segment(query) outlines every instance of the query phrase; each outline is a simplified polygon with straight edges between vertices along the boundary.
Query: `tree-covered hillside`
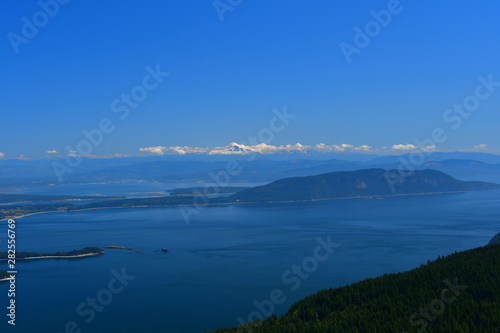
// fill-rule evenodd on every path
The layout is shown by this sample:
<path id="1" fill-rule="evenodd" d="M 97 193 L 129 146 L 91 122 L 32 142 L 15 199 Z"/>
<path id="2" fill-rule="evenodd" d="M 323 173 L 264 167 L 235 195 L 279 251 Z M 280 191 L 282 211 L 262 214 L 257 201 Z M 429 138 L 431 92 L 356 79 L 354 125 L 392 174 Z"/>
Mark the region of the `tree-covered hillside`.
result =
<path id="1" fill-rule="evenodd" d="M 500 243 L 500 233 L 499 233 L 493 237 L 489 243 L 489 245 L 498 244 Z"/>
<path id="2" fill-rule="evenodd" d="M 461 181 L 439 171 L 433 170 L 418 170 L 403 175 L 396 170 L 389 171 L 382 169 L 367 169 L 358 171 L 336 172 L 306 177 L 299 177 L 283 179 L 270 184 L 247 189 L 229 197 L 228 201 L 257 202 L 310 200 L 338 198 L 397 195 L 435 193 L 454 192 L 485 189 L 499 188 L 500 185 L 481 182 L 471 182 Z"/>
<path id="3" fill-rule="evenodd" d="M 500 247 L 500 243 L 453 254 L 436 260 L 411 271 L 395 274 L 387 274 L 377 278 L 369 279 L 343 287 L 321 291 L 294 304 L 286 314 L 281 317 L 273 316 L 261 322 L 254 322 L 243 326 L 216 330 L 217 333 L 242 332 L 265 333 L 293 333 L 358 332 L 362 333 L 379 332 L 464 332 L 500 332 Z"/>

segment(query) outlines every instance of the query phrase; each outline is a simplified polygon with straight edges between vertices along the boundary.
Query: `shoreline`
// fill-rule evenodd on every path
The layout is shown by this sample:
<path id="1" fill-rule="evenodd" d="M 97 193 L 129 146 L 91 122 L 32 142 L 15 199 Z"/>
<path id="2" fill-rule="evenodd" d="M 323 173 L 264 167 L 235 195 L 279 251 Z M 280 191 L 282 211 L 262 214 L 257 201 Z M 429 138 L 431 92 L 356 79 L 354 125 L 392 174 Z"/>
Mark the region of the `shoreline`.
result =
<path id="1" fill-rule="evenodd" d="M 216 203 L 211 203 L 200 205 L 203 206 L 218 206 L 229 205 L 252 204 L 271 204 L 294 203 L 316 202 L 320 201 L 337 200 L 362 199 L 369 199 L 386 198 L 406 196 L 423 196 L 428 195 L 451 194 L 466 193 L 471 191 L 469 190 L 462 191 L 437 192 L 423 193 L 398 194 L 384 195 L 379 195 L 361 196 L 351 197 L 329 198 L 312 199 L 302 200 L 277 201 L 257 202 L 238 202 Z M 13 219 L 19 219 L 33 215 L 51 213 L 66 213 L 79 212 L 91 210 L 114 209 L 141 208 L 157 208 L 180 207 L 186 206 L 190 207 L 194 205 L 160 205 L 156 206 L 138 206 L 116 207 L 102 207 L 79 209 L 69 211 L 65 210 L 37 212 L 19 216 L 7 217 L 1 220 L 2 221 Z"/>
<path id="2" fill-rule="evenodd" d="M 104 253 L 90 253 L 86 254 L 77 255 L 69 256 L 50 256 L 32 257 L 20 258 L 16 258 L 16 260 L 27 260 L 46 259 L 61 259 L 78 258 L 82 257 L 95 256 L 103 254 Z M 0 259 L 0 261 L 5 261 L 10 259 Z"/>

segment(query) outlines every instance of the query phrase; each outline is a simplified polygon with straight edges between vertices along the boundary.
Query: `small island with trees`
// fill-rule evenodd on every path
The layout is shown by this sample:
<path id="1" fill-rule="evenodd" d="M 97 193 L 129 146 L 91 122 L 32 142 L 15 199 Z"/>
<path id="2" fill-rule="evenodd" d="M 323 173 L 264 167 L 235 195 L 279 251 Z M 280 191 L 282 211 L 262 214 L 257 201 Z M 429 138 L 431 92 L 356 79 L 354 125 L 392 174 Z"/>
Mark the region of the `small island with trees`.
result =
<path id="1" fill-rule="evenodd" d="M 91 256 L 95 256 L 100 255 L 105 253 L 105 251 L 99 248 L 95 247 L 87 247 L 80 250 L 75 250 L 64 252 L 45 253 L 33 252 L 16 252 L 15 259 L 21 260 L 22 259 L 48 259 L 71 258 L 77 258 Z M 8 260 L 9 256 L 8 252 L 0 252 L 0 260 Z M 0 274 L 1 277 L 1 271 Z"/>
<path id="2" fill-rule="evenodd" d="M 113 249 L 120 249 L 133 250 L 133 248 L 132 247 L 120 246 L 110 245 L 108 246 L 104 246 L 104 248 Z"/>

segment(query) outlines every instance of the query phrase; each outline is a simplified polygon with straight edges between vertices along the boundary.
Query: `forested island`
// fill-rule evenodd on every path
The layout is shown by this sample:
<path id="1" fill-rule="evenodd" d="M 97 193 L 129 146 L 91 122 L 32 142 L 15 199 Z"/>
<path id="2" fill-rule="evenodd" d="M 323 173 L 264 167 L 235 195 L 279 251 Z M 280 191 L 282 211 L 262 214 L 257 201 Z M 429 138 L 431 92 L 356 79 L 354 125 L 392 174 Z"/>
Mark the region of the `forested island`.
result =
<path id="1" fill-rule="evenodd" d="M 227 200 L 246 202 L 276 202 L 299 201 L 365 197 L 376 197 L 461 192 L 500 188 L 498 184 L 474 181 L 460 181 L 442 172 L 428 169 L 402 173 L 398 170 L 369 169 L 355 171 L 335 172 L 313 176 L 288 178 L 276 181 L 270 184 L 247 189 L 230 196 Z"/>
<path id="2" fill-rule="evenodd" d="M 38 259 L 61 258 L 74 258 L 90 256 L 102 255 L 105 251 L 99 248 L 95 247 L 87 247 L 80 250 L 75 250 L 63 252 L 46 253 L 32 252 L 15 252 L 15 259 Z M 8 252 L 0 252 L 0 260 L 8 260 Z"/>
<path id="3" fill-rule="evenodd" d="M 104 248 L 113 249 L 120 249 L 133 250 L 133 248 L 132 247 L 120 246 L 110 245 L 108 246 L 104 246 Z"/>
<path id="4" fill-rule="evenodd" d="M 447 193 L 456 193 L 477 190 L 498 189 L 500 185 L 496 184 L 477 181 L 460 181 L 442 172 L 434 170 L 417 170 L 403 175 L 397 170 L 369 169 L 355 171 L 330 173 L 313 176 L 288 178 L 276 181 L 266 185 L 244 189 L 230 196 L 213 198 L 209 196 L 191 195 L 198 187 L 176 192 L 178 194 L 161 197 L 124 199 L 118 200 L 108 200 L 81 205 L 68 204 L 31 205 L 7 206 L 0 207 L 0 220 L 45 212 L 66 212 L 93 209 L 117 208 L 152 207 L 235 204 L 248 203 L 272 203 L 310 201 L 355 198 L 378 198 L 407 195 L 421 195 Z M 221 191 L 223 187 L 211 189 Z"/>
<path id="5" fill-rule="evenodd" d="M 387 274 L 373 279 L 369 279 L 339 288 L 324 290 L 295 303 L 284 316 L 278 317 L 274 315 L 262 321 L 253 322 L 246 325 L 213 331 L 213 333 L 249 332 L 256 333 L 267 333 L 356 332 L 433 332 L 500 332 L 500 284 L 498 280 L 500 269 L 500 244 L 494 244 L 438 258 L 411 271 L 395 274 Z"/>

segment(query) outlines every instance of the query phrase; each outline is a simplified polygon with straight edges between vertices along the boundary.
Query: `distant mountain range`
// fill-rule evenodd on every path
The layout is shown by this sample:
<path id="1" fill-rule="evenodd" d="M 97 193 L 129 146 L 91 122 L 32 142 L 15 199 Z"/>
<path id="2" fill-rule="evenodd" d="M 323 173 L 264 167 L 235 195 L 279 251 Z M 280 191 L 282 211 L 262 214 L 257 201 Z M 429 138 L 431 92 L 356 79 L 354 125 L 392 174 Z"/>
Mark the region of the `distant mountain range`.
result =
<path id="1" fill-rule="evenodd" d="M 81 164 L 70 173 L 64 175 L 64 183 L 85 183 L 135 181 L 188 182 L 207 182 L 214 181 L 210 175 L 225 170 L 229 161 L 236 161 L 241 171 L 230 179 L 231 183 L 267 183 L 283 178 L 308 176 L 339 171 L 350 171 L 373 168 L 392 169 L 407 168 L 424 169 L 434 169 L 447 173 L 454 177 L 468 179 L 482 179 L 486 176 L 492 179 L 500 179 L 500 155 L 458 152 L 454 153 L 440 153 L 436 152 L 426 157 L 421 165 L 410 165 L 411 155 L 387 156 L 353 153 L 341 153 L 316 156 L 312 155 L 291 153 L 286 155 L 236 154 L 173 156 L 169 155 L 163 156 L 100 159 L 84 158 Z M 65 164 L 65 160 L 0 160 L 0 187 L 30 183 L 45 184 L 49 183 L 60 184 L 50 163 L 57 162 Z M 224 147 L 228 152 L 232 151 L 236 153 L 247 148 L 237 145 Z"/>
<path id="2" fill-rule="evenodd" d="M 281 202 L 303 200 L 315 200 L 360 197 L 420 194 L 456 192 L 500 188 L 500 185 L 482 182 L 468 182 L 458 180 L 442 172 L 434 170 L 418 170 L 403 177 L 394 178 L 394 175 L 399 175 L 397 170 L 388 171 L 383 169 L 366 169 L 348 172 L 335 172 L 313 176 L 289 178 L 276 181 L 267 185 L 250 188 L 237 193 L 229 197 L 229 201 L 254 202 Z"/>

